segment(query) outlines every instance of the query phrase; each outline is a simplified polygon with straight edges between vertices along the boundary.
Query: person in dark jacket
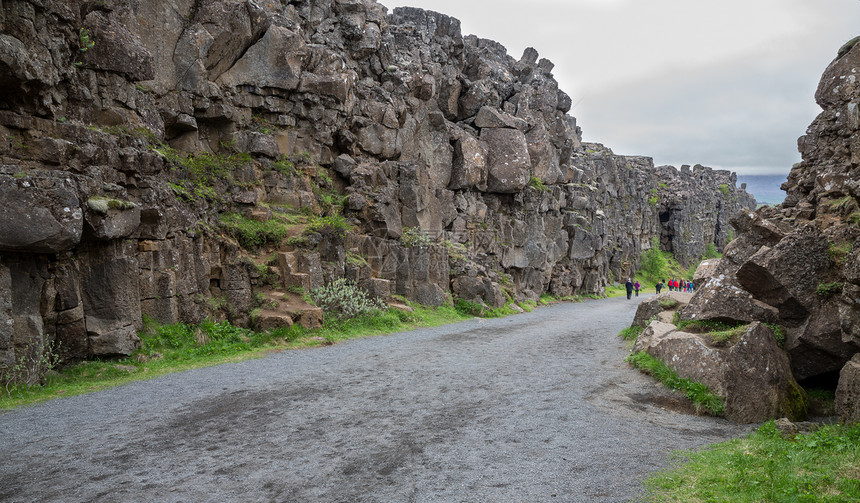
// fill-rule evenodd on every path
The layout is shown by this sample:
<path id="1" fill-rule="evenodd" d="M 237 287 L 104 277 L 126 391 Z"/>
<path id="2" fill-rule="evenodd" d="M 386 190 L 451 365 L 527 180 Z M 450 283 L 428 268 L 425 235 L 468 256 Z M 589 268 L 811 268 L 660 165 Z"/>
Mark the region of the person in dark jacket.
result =
<path id="1" fill-rule="evenodd" d="M 627 299 L 631 299 L 633 291 L 633 284 L 631 280 L 632 279 L 628 279 L 625 285 L 627 294 Z"/>
<path id="2" fill-rule="evenodd" d="M 657 282 L 655 286 L 656 293 L 659 294 L 664 286 L 665 280 L 661 280 L 661 282 Z"/>

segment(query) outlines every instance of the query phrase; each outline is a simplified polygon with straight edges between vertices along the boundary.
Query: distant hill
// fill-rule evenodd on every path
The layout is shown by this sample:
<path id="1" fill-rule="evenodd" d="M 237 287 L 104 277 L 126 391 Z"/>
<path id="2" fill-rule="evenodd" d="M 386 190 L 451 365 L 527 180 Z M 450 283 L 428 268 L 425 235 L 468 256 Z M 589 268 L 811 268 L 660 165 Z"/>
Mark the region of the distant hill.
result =
<path id="1" fill-rule="evenodd" d="M 737 184 L 747 183 L 746 192 L 753 194 L 758 204 L 777 204 L 782 203 L 785 197 L 785 192 L 780 189 L 780 185 L 787 180 L 787 174 L 783 175 L 741 175 L 739 174 L 737 178 Z"/>

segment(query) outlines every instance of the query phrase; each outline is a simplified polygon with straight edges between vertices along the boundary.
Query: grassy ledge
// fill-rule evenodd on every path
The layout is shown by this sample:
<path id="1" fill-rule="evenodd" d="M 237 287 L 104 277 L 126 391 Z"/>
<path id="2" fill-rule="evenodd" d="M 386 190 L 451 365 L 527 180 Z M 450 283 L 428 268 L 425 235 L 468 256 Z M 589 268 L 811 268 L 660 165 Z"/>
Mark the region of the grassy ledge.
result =
<path id="1" fill-rule="evenodd" d="M 707 386 L 678 376 L 673 370 L 660 360 L 644 352 L 631 354 L 626 360 L 637 369 L 652 376 L 670 389 L 682 392 L 692 401 L 697 413 L 704 411 L 715 416 L 721 416 L 724 410 L 724 402 L 720 397 L 709 390 Z"/>
<path id="2" fill-rule="evenodd" d="M 741 502 L 839 502 L 860 501 L 860 424 L 849 426 L 825 426 L 812 433 L 788 437 L 781 435 L 771 420 L 746 438 L 713 445 L 701 450 L 677 453 L 675 466 L 650 478 L 646 483 L 648 493 L 646 501 L 691 503 L 724 501 Z"/>

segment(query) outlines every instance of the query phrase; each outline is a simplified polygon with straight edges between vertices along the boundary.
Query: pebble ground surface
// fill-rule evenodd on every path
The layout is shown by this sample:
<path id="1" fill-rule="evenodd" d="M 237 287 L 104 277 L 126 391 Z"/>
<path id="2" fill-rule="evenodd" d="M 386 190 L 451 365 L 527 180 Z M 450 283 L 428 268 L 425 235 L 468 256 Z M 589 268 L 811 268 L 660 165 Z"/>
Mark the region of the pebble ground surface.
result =
<path id="1" fill-rule="evenodd" d="M 276 353 L 265 358 L 178 373 L 86 395 L 65 398 L 0 414 L 0 501 L 17 502 L 447 502 L 628 502 L 642 499 L 642 480 L 671 463 L 671 451 L 695 448 L 745 435 L 752 427 L 679 412 L 684 402 L 623 362 L 630 349 L 616 334 L 630 323 L 640 298 L 620 298 L 578 303 L 564 303 L 501 319 L 476 319 L 452 325 L 345 342 L 333 346 Z"/>

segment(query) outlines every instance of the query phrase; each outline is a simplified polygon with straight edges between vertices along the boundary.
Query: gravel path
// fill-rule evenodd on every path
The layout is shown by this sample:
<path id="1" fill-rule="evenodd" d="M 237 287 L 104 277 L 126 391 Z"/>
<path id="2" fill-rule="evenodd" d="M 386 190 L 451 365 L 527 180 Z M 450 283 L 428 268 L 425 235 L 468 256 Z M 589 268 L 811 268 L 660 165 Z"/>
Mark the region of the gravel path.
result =
<path id="1" fill-rule="evenodd" d="M 219 502 L 228 501 L 317 502 L 526 502 L 631 501 L 641 494 L 641 480 L 666 465 L 669 452 L 730 439 L 750 430 L 725 421 L 672 412 L 673 397 L 622 362 L 627 350 L 616 334 L 631 322 L 637 302 L 620 298 L 557 305 L 502 319 L 469 321 L 442 327 L 347 342 L 328 347 L 279 353 L 268 358 L 185 372 L 83 396 L 70 397 L 0 415 L 0 501 L 80 502 L 99 501 Z"/>

